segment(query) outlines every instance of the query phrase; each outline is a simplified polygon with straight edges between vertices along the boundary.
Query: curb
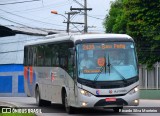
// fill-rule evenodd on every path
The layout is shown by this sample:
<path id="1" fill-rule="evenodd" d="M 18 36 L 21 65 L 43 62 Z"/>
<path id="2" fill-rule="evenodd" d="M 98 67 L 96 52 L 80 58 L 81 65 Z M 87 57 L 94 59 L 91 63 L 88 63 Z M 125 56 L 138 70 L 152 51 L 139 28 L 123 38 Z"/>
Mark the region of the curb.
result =
<path id="1" fill-rule="evenodd" d="M 5 102 L 1 102 L 0 100 L 0 106 L 1 108 L 4 107 L 17 108 L 19 106 L 12 104 L 14 103 Z"/>

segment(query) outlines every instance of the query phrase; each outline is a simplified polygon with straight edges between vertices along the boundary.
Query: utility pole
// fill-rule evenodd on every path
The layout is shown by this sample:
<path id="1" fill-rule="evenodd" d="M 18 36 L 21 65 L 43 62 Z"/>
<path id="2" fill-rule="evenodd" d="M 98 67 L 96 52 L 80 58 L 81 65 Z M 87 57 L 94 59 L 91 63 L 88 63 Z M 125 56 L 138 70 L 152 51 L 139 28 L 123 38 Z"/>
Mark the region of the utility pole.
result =
<path id="1" fill-rule="evenodd" d="M 67 30 L 66 30 L 68 34 L 69 32 L 69 27 L 70 23 L 76 28 L 77 28 L 78 31 L 81 32 L 74 24 L 83 24 L 85 23 L 77 22 L 70 22 L 70 16 L 73 15 L 80 13 L 78 12 L 74 12 L 72 11 L 64 14 L 68 14 L 68 18 L 62 14 L 59 14 L 57 11 L 53 10 L 52 9 L 51 13 L 54 14 L 62 16 L 66 19 L 67 19 L 67 22 L 63 22 L 63 23 L 67 23 Z"/>
<path id="2" fill-rule="evenodd" d="M 69 13 L 64 13 L 67 14 L 68 14 L 67 24 L 67 28 L 66 32 L 69 33 L 69 30 L 70 18 L 71 13 L 67 12 Z M 65 23 L 64 21 L 63 23 Z"/>
<path id="3" fill-rule="evenodd" d="M 82 8 L 72 8 L 71 6 L 70 10 L 72 11 L 73 10 L 81 10 L 79 11 L 84 10 L 84 25 L 85 23 L 84 28 L 84 33 L 87 33 L 88 32 L 87 21 L 87 13 L 88 9 L 89 11 L 93 9 L 91 8 L 87 8 L 87 0 L 84 0 L 84 7 Z M 79 1 L 73 0 L 77 2 Z M 83 6 L 82 4 L 81 6 Z M 79 2 L 79 4 L 80 4 L 80 3 Z"/>
<path id="4" fill-rule="evenodd" d="M 84 13 L 85 11 L 84 17 L 84 21 L 85 23 L 84 28 L 84 32 L 87 33 L 88 32 L 87 21 L 87 0 L 84 0 Z"/>
<path id="5" fill-rule="evenodd" d="M 73 15 L 78 14 L 80 12 L 75 12 L 71 11 L 71 12 L 64 13 L 68 15 L 67 22 L 63 22 L 63 23 L 67 23 L 67 28 L 66 32 L 69 33 L 69 29 L 70 23 L 76 27 L 74 24 L 83 24 L 85 23 L 77 22 L 71 22 L 70 20 L 70 16 Z"/>

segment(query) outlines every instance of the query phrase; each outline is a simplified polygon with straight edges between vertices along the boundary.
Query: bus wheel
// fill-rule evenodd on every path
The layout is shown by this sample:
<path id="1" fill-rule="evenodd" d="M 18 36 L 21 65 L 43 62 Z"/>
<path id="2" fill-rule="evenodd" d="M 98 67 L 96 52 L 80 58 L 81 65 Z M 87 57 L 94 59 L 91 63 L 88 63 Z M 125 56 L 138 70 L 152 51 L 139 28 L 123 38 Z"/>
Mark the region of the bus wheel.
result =
<path id="1" fill-rule="evenodd" d="M 37 87 L 36 90 L 36 102 L 38 106 L 42 106 L 43 104 L 43 100 L 41 100 L 39 89 L 39 87 Z"/>
<path id="2" fill-rule="evenodd" d="M 73 107 L 69 106 L 68 102 L 68 98 L 66 92 L 65 95 L 65 105 L 64 103 L 65 107 L 67 113 L 71 114 L 75 113 L 73 111 Z"/>
<path id="3" fill-rule="evenodd" d="M 124 108 L 122 107 L 116 107 L 114 108 L 113 109 L 115 113 L 121 112 L 120 111 Z"/>

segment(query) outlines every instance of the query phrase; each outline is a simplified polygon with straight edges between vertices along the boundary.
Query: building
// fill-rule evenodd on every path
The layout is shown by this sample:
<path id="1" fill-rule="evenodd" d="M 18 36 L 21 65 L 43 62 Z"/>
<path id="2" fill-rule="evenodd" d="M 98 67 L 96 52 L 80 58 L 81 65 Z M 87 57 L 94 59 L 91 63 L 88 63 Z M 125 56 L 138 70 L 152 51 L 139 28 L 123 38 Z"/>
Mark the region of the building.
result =
<path id="1" fill-rule="evenodd" d="M 0 96 L 26 96 L 24 92 L 24 87 L 23 68 L 23 52 L 25 43 L 31 41 L 36 41 L 37 39 L 41 39 L 49 33 L 56 33 L 56 32 L 49 30 L 35 29 L 31 28 L 21 27 L 10 26 L 8 27 L 0 26 Z"/>

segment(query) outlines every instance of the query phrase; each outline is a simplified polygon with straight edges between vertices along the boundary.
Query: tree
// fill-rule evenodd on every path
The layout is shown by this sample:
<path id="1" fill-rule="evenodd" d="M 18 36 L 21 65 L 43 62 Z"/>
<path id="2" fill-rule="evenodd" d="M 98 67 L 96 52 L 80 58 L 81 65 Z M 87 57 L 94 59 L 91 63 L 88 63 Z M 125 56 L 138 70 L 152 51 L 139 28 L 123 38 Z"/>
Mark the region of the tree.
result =
<path id="1" fill-rule="evenodd" d="M 160 0 L 116 0 L 111 6 L 110 10 L 109 15 L 106 16 L 106 21 L 105 19 L 104 25 L 106 29 L 106 32 L 122 33 L 126 33 L 134 38 L 135 41 L 137 46 L 138 55 L 140 63 L 145 64 L 149 67 L 151 67 L 155 62 L 160 61 L 160 17 L 159 19 L 160 13 L 159 11 L 160 7 Z"/>
<path id="2" fill-rule="evenodd" d="M 106 32 L 109 33 L 125 33 L 126 31 L 126 23 L 123 7 L 122 0 L 116 0 L 116 1 L 112 3 L 110 11 L 108 15 L 106 15 L 106 19 L 104 23 L 104 27 L 106 28 Z"/>

